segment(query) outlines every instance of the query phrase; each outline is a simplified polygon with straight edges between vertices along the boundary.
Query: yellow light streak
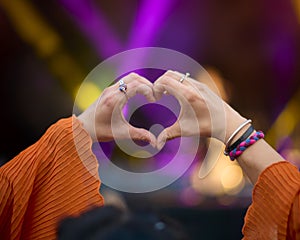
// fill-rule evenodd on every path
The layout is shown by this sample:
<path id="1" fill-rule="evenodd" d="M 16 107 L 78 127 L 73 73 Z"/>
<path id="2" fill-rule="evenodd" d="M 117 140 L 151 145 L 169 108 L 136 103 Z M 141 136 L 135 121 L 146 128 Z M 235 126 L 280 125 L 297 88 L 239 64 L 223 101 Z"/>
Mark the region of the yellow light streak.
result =
<path id="1" fill-rule="evenodd" d="M 277 140 L 288 136 L 292 133 L 299 122 L 300 120 L 299 104 L 300 102 L 300 90 L 298 90 L 298 91 L 295 95 L 288 103 L 284 109 L 280 114 L 270 129 L 267 134 L 266 139 L 274 148 L 276 145 Z"/>
<path id="2" fill-rule="evenodd" d="M 47 63 L 50 70 L 61 82 L 61 83 L 72 97 L 75 100 L 74 89 L 77 86 L 84 80 L 85 73 L 81 68 L 67 52 L 63 46 L 63 41 L 55 31 L 43 18 L 30 2 L 22 0 L 15 1 L 7 0 L 1 0 L 0 4 L 7 14 L 16 31 L 24 41 L 30 45 L 35 51 L 37 55 Z M 80 104 L 84 105 L 85 103 Z"/>

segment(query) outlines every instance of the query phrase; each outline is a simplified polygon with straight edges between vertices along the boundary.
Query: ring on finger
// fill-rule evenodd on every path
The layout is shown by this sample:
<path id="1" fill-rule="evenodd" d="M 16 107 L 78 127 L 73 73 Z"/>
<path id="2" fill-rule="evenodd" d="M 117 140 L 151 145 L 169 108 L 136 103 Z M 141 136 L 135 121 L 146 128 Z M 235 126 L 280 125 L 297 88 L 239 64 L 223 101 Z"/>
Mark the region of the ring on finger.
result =
<path id="1" fill-rule="evenodd" d="M 127 85 L 123 80 L 119 80 L 119 90 L 124 93 L 126 94 L 127 89 Z"/>
<path id="2" fill-rule="evenodd" d="M 183 75 L 179 81 L 180 83 L 184 83 L 182 82 L 190 76 L 190 73 L 185 73 L 187 74 Z"/>

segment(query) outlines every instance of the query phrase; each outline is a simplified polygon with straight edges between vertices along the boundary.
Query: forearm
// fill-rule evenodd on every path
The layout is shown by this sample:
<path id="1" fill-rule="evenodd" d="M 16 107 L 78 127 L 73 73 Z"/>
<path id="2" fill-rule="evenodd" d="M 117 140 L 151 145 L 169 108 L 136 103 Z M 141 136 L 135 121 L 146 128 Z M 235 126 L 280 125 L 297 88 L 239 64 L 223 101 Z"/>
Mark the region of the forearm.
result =
<path id="1" fill-rule="evenodd" d="M 240 165 L 245 173 L 249 178 L 254 185 L 257 181 L 259 176 L 266 168 L 275 163 L 280 161 L 284 161 L 284 160 L 266 141 L 262 139 L 261 139 L 247 149 L 244 152 L 241 156 L 237 158 L 237 160 Z"/>
<path id="2" fill-rule="evenodd" d="M 238 162 L 242 168 L 244 172 L 249 178 L 254 185 L 257 181 L 258 177 L 262 172 L 264 170 L 269 166 L 275 163 L 281 161 L 285 161 L 265 140 L 261 139 L 254 144 L 248 147 L 237 159 Z M 228 106 L 227 111 L 227 126 L 224 143 L 226 143 L 231 135 L 242 123 L 246 121 L 246 118 L 243 117 L 238 113 Z M 250 124 L 244 126 L 232 140 L 231 143 L 235 142 L 236 140 L 240 138 L 250 125 Z"/>

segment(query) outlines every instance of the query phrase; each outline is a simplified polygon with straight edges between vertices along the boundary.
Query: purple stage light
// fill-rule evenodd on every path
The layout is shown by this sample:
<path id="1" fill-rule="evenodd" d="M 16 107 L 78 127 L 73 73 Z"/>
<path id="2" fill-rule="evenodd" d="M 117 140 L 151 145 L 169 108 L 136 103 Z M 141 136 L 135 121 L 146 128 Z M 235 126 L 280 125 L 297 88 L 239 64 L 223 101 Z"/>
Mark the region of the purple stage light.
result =
<path id="1" fill-rule="evenodd" d="M 96 50 L 99 58 L 105 58 L 117 53 L 122 50 L 122 46 L 117 36 L 113 31 L 112 28 L 105 19 L 102 14 L 100 10 L 91 3 L 91 1 L 75 0 L 60 0 L 60 1 L 64 7 L 69 13 L 74 21 L 78 25 L 80 29 L 85 35 L 92 45 Z"/>
<path id="2" fill-rule="evenodd" d="M 156 36 L 158 35 L 162 28 L 165 19 L 173 5 L 178 1 L 174 0 L 144 0 L 141 5 L 137 14 L 137 19 L 132 28 L 129 36 L 130 36 L 128 41 L 127 48 L 128 49 L 140 47 L 152 46 Z"/>
<path id="3" fill-rule="evenodd" d="M 147 0 L 143 1 L 139 10 L 137 13 L 137 21 L 133 23 L 133 26 L 130 32 L 127 44 L 122 44 L 113 29 L 106 20 L 100 10 L 89 1 L 89 2 L 81 0 L 59 0 L 67 11 L 68 11 L 74 21 L 85 35 L 97 52 L 98 58 L 105 58 L 113 55 L 123 50 L 146 46 L 152 46 L 155 39 L 162 28 L 163 22 L 165 18 L 168 14 L 171 8 L 176 1 L 172 0 Z M 139 58 L 134 61 L 139 61 L 142 57 Z"/>
<path id="4" fill-rule="evenodd" d="M 160 33 L 165 19 L 176 2 L 176 0 L 144 0 L 141 4 L 136 16 L 136 22 L 134 22 L 130 31 L 128 42 L 124 45 L 120 42 L 119 38 L 107 21 L 101 12 L 91 1 L 77 0 L 60 0 L 61 3 L 84 34 L 96 51 L 99 58 L 104 58 L 109 57 L 123 50 L 140 47 L 152 46 Z M 144 61 L 152 60 L 154 56 L 149 56 L 150 50 L 145 48 L 145 51 L 141 51 L 123 62 L 119 62 L 113 70 L 116 71 L 116 76 L 120 76 L 124 74 L 124 69 L 130 69 L 132 65 L 132 70 L 138 70 L 139 66 L 143 66 Z M 167 164 L 174 156 L 177 152 L 180 139 L 176 139 L 166 143 L 163 151 L 156 156 L 157 167 L 161 168 Z M 179 106 L 176 116 L 167 116 L 164 114 L 153 114 L 154 110 L 143 111 L 143 115 L 153 123 L 158 121 L 165 127 L 170 125 L 175 122 L 180 110 Z M 94 149 L 96 155 L 102 159 L 106 156 L 111 159 L 114 148 L 114 142 L 100 144 L 104 153 L 98 152 Z M 175 175 L 182 170 L 181 164 L 173 167 L 168 174 Z M 126 118 L 130 111 L 130 104 L 126 104 L 122 111 Z M 190 153 L 187 152 L 182 155 L 178 156 L 180 160 L 183 164 Z M 162 103 L 168 106 L 170 99 L 163 99 Z M 178 69 L 183 68 L 188 70 L 188 67 L 180 65 Z M 141 73 L 145 70 L 140 69 Z"/>

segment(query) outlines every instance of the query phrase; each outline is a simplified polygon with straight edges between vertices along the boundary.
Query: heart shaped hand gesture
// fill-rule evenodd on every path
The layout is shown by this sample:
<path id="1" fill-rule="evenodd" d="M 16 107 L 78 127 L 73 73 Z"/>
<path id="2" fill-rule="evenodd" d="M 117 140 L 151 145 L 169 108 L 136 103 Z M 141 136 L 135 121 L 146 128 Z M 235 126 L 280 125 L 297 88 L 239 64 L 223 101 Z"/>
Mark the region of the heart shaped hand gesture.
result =
<path id="1" fill-rule="evenodd" d="M 185 78 L 183 82 L 181 81 L 183 74 L 172 71 L 168 71 L 153 83 L 134 73 L 129 74 L 122 79 L 128 86 L 126 94 L 120 92 L 118 83 L 106 88 L 96 102 L 95 102 L 77 118 L 83 123 L 84 128 L 89 132 L 94 141 L 109 141 L 115 139 L 129 139 L 140 140 L 148 142 L 153 146 L 161 149 L 167 140 L 182 136 L 193 136 L 214 137 L 224 142 L 226 142 L 231 133 L 246 119 L 234 110 L 204 84 L 190 78 Z M 178 101 L 181 107 L 181 111 L 177 120 L 173 125 L 163 130 L 157 138 L 150 132 L 144 129 L 134 127 L 127 122 L 122 113 L 122 109 L 129 99 L 137 94 L 141 94 L 145 96 L 149 102 L 153 102 L 159 99 L 166 92 L 174 96 Z"/>

